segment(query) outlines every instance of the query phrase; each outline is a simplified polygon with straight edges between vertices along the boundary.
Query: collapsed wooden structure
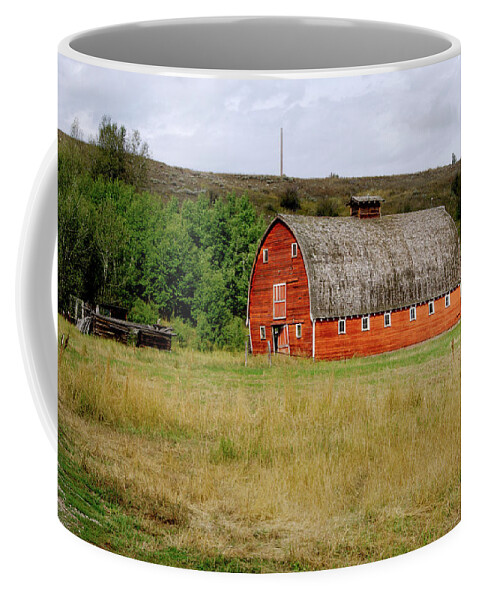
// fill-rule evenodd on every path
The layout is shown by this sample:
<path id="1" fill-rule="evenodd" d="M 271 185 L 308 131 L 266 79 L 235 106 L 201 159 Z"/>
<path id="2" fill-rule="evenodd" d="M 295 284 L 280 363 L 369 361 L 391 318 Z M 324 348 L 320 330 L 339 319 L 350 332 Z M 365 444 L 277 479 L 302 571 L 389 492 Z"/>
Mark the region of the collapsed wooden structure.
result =
<path id="1" fill-rule="evenodd" d="M 174 334 L 172 328 L 158 325 L 153 325 L 139 324 L 94 313 L 89 317 L 91 318 L 90 333 L 97 336 L 109 339 L 113 339 L 121 343 L 133 345 L 137 347 L 150 347 L 168 351 L 171 351 L 171 341 Z"/>
<path id="2" fill-rule="evenodd" d="M 77 298 L 72 298 L 75 310 L 68 313 L 67 318 L 74 323 L 83 334 L 90 334 L 109 339 L 128 345 L 133 345 L 137 347 L 149 347 L 165 351 L 171 351 L 172 337 L 176 335 L 171 327 L 167 327 L 156 324 L 151 325 L 132 322 L 100 313 L 99 307 L 95 310 L 89 305 Z"/>

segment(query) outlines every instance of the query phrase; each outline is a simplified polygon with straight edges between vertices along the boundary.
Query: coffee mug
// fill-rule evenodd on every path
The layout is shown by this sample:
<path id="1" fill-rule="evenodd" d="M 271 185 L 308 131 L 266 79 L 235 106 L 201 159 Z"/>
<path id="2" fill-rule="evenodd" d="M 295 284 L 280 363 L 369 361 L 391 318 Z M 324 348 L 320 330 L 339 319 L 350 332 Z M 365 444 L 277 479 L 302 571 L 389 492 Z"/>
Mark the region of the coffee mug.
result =
<path id="1" fill-rule="evenodd" d="M 320 570 L 380 560 L 418 548 L 448 533 L 460 520 L 460 326 L 461 304 L 460 249 L 460 46 L 455 37 L 409 26 L 364 21 L 282 17 L 176 19 L 116 26 L 72 35 L 59 46 L 58 148 L 46 157 L 33 191 L 21 251 L 19 326 L 25 361 L 39 415 L 58 452 L 58 516 L 65 527 L 82 539 L 115 553 L 155 563 L 202 570 L 263 573 Z M 58 328 L 55 354 L 49 283 L 56 234 L 58 238 Z"/>

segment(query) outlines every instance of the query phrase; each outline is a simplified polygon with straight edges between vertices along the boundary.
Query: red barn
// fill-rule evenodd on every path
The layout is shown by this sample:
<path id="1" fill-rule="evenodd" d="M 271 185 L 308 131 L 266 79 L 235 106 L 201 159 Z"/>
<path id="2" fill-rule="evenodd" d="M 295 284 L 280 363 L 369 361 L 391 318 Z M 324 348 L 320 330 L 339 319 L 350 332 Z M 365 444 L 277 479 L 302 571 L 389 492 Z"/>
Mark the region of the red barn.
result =
<path id="1" fill-rule="evenodd" d="M 260 242 L 250 278 L 247 317 L 253 354 L 268 352 L 268 341 L 272 352 L 323 359 L 336 359 L 375 354 L 394 350 L 426 340 L 451 328 L 460 318 L 460 255 L 459 240 L 455 224 L 443 207 L 396 215 L 380 217 L 380 197 L 352 197 L 350 203 L 352 217 L 316 217 L 289 215 L 278 215 L 271 223 Z"/>

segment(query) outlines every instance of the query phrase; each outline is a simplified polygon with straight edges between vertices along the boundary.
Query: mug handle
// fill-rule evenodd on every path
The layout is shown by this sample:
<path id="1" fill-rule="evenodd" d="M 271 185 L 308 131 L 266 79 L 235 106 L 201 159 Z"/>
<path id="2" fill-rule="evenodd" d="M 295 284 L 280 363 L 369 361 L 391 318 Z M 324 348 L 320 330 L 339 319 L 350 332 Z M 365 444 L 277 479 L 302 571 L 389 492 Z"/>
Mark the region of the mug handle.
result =
<path id="1" fill-rule="evenodd" d="M 53 261 L 57 232 L 57 146 L 55 141 L 46 154 L 35 179 L 25 217 L 17 264 L 16 299 L 17 324 L 24 363 L 30 387 L 39 417 L 50 441 L 55 449 L 57 444 L 57 366 L 56 337 L 52 307 L 51 288 Z"/>

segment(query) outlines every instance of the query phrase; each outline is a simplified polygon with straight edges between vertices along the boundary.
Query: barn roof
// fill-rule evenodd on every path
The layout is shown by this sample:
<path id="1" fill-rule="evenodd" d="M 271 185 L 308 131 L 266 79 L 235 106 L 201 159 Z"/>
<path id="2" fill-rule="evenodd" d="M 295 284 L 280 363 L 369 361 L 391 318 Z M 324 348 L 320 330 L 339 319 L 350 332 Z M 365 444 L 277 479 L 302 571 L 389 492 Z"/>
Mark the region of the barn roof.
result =
<path id="1" fill-rule="evenodd" d="M 308 277 L 311 305 L 311 315 L 312 319 L 369 314 L 405 307 L 441 296 L 455 288 L 460 283 L 460 254 L 457 228 L 443 206 L 404 214 L 389 215 L 376 219 L 363 220 L 352 217 L 316 217 L 289 215 L 278 215 L 268 230 L 278 221 L 285 223 L 296 237 L 303 256 Z"/>
<path id="2" fill-rule="evenodd" d="M 371 196 L 367 195 L 369 196 L 352 196 L 347 204 L 347 205 L 356 204 L 364 204 L 366 205 L 371 204 L 375 204 L 384 202 L 383 198 L 379 196 Z"/>

